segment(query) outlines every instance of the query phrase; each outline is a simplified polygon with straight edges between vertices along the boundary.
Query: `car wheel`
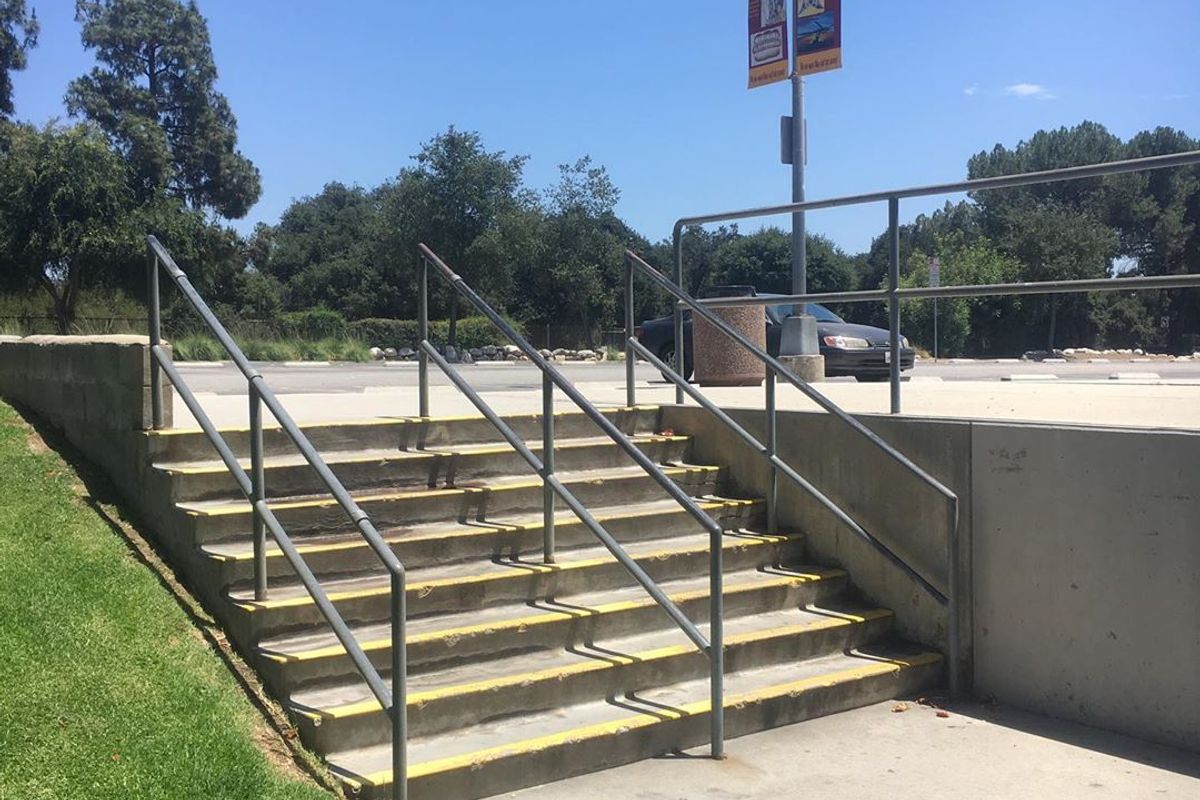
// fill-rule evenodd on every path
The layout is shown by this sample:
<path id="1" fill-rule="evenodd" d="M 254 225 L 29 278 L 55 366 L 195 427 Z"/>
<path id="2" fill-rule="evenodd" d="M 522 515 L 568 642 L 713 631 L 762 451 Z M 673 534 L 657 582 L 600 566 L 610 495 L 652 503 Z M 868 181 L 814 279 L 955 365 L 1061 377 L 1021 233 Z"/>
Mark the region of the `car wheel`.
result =
<path id="1" fill-rule="evenodd" d="M 679 368 L 676 362 L 676 351 L 673 344 L 667 344 L 659 351 L 658 355 L 659 359 L 678 372 Z M 690 380 L 692 372 L 692 365 L 689 359 L 686 365 L 686 371 L 682 373 L 685 380 Z M 669 383 L 673 383 L 670 377 L 664 372 L 662 374 L 665 381 Z"/>

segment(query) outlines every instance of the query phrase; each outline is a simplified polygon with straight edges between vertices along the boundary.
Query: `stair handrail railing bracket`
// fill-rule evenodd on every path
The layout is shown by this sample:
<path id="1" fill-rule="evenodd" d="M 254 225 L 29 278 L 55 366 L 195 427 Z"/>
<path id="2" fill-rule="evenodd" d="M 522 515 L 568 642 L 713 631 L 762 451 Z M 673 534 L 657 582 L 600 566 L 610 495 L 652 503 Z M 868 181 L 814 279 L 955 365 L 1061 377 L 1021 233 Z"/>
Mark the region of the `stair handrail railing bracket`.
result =
<path id="1" fill-rule="evenodd" d="M 554 563 L 554 497 L 560 498 L 710 661 L 710 699 L 711 757 L 724 759 L 723 543 L 724 529 L 613 424 L 577 388 L 429 247 L 420 243 L 419 248 L 418 303 L 419 411 L 422 418 L 429 417 L 428 363 L 431 359 L 538 475 L 542 476 L 544 489 L 543 556 L 545 563 Z M 595 424 L 709 533 L 710 561 L 710 608 L 709 637 L 705 636 L 554 473 L 553 390 L 558 388 Z M 539 460 L 522 439 L 451 365 L 429 338 L 428 311 L 428 273 L 431 265 L 447 283 L 493 323 L 543 374 L 543 457 Z"/>
<path id="2" fill-rule="evenodd" d="M 407 799 L 407 735 L 406 576 L 404 566 L 271 390 L 165 248 L 154 235 L 148 235 L 147 248 L 152 425 L 156 431 L 164 427 L 162 373 L 170 381 L 231 474 L 253 511 L 253 548 L 254 594 L 257 601 L 267 600 L 266 535 L 268 531 L 392 723 L 393 796 L 398 800 Z M 367 655 L 305 561 L 266 499 L 262 413 L 262 406 L 267 408 L 381 561 L 390 577 L 391 688 Z M 249 405 L 250 473 L 245 470 L 175 366 L 168 350 L 162 346 L 159 269 L 164 270 L 247 380 Z"/>

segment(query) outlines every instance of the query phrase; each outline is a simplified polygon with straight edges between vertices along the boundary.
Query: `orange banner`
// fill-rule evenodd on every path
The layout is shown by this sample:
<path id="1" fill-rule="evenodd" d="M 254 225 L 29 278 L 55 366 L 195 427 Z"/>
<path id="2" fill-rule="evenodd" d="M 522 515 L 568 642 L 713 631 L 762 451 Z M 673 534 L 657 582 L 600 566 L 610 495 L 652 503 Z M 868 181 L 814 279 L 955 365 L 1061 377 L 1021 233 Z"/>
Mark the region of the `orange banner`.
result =
<path id="1" fill-rule="evenodd" d="M 838 69 L 842 67 L 841 34 L 841 0 L 795 0 L 795 70 L 797 74 L 803 75 Z"/>
<path id="2" fill-rule="evenodd" d="M 787 0 L 749 0 L 748 40 L 749 44 L 749 89 L 788 79 L 788 60 Z"/>

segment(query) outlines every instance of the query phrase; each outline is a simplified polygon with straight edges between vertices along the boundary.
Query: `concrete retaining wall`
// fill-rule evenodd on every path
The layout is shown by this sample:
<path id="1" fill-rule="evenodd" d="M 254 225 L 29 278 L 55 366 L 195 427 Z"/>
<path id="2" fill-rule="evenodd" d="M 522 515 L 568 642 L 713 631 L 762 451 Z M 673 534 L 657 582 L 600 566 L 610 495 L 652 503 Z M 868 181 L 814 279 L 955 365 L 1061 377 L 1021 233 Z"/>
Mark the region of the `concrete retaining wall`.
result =
<path id="1" fill-rule="evenodd" d="M 965 630 L 975 693 L 1034 711 L 1200 752 L 1200 473 L 1200 434 L 1183 431 L 1150 431 L 863 415 L 861 421 L 955 491 L 960 496 Z M 944 580 L 944 525 L 919 485 L 849 430 L 821 413 L 779 412 L 779 451 L 793 466 L 937 584 Z M 780 481 L 780 521 L 805 531 L 814 558 L 846 566 L 857 585 L 876 601 L 895 609 L 902 633 L 925 644 L 943 645 L 944 613 L 888 563 L 797 490 Z M 727 463 L 749 492 L 764 492 L 767 472 L 761 460 L 700 408 L 664 408 L 663 426 L 698 435 L 696 459 Z M 732 415 L 754 433 L 762 434 L 762 412 L 741 410 Z"/>
<path id="2" fill-rule="evenodd" d="M 58 429 L 88 458 L 106 469 L 122 491 L 135 497 L 141 494 L 139 483 L 143 463 L 144 437 L 137 433 L 152 427 L 150 396 L 148 337 L 122 335 L 97 336 L 35 336 L 0 341 L 0 396 L 35 412 L 41 419 Z M 172 393 L 169 385 L 164 381 L 164 423 L 171 426 Z"/>

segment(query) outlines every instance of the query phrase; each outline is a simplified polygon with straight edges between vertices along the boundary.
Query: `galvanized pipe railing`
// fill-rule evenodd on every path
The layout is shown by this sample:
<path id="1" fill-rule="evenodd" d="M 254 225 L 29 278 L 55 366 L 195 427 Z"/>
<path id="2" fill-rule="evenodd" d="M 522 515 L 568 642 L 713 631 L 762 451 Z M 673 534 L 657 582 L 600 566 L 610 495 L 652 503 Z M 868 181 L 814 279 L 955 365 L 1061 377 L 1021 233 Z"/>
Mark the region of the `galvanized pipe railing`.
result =
<path id="1" fill-rule="evenodd" d="M 428 417 L 428 389 L 427 364 L 431 358 L 516 451 L 542 477 L 545 485 L 550 487 L 545 502 L 546 516 L 553 516 L 553 495 L 560 497 L 690 639 L 710 659 L 710 687 L 711 757 L 724 758 L 723 676 L 724 672 L 723 632 L 723 528 L 608 419 L 554 366 L 546 361 L 536 349 L 426 245 L 420 243 L 419 306 L 419 397 L 421 417 Z M 707 641 L 698 629 L 553 473 L 553 390 L 556 386 L 562 392 L 710 534 L 710 627 Z M 428 270 L 430 266 L 489 320 L 543 373 L 543 459 L 538 459 L 512 429 L 447 362 L 428 338 Z M 553 525 L 544 540 L 544 556 L 549 564 L 554 558 Z"/>
<path id="2" fill-rule="evenodd" d="M 268 599 L 265 533 L 269 532 L 392 723 L 393 796 L 399 800 L 407 799 L 406 585 L 403 565 L 300 429 L 169 254 L 154 236 L 148 236 L 149 329 L 151 350 L 151 384 L 153 427 L 160 430 L 164 423 L 161 373 L 165 373 L 228 469 L 242 494 L 250 502 L 253 514 L 254 582 L 256 600 Z M 390 576 L 391 650 L 391 684 L 390 688 L 361 647 L 266 501 L 262 414 L 265 405 L 385 566 Z M 248 381 L 251 471 L 249 476 L 175 367 L 161 341 L 158 269 L 162 267 Z"/>
<path id="3" fill-rule="evenodd" d="M 1200 150 L 1180 153 L 1002 176 L 799 202 L 684 217 L 677 220 L 673 228 L 674 283 L 683 287 L 682 233 L 686 226 L 729 221 L 887 201 L 889 214 L 888 229 L 889 267 L 887 288 L 871 297 L 860 296 L 843 301 L 852 302 L 873 299 L 886 300 L 889 304 L 890 329 L 889 334 L 891 397 L 891 414 L 901 413 L 899 303 L 901 299 L 917 297 L 954 297 L 971 296 L 963 290 L 969 287 L 945 287 L 960 293 L 926 293 L 934 290 L 903 289 L 899 285 L 899 203 L 900 199 L 992 190 L 1200 164 Z M 771 303 L 841 301 L 842 293 L 796 295 L 772 299 Z M 682 308 L 677 304 L 674 310 L 674 327 L 677 352 L 683 353 L 684 331 Z M 1019 292 L 1023 294 L 1052 293 L 1059 289 L 1046 288 Z M 1077 288 L 1069 291 L 1105 291 L 1110 289 L 1099 286 L 1092 289 Z M 676 389 L 676 403 L 683 403 L 683 391 Z M 1164 280 L 1155 288 L 1176 288 Z M 1114 290 L 1135 288 L 1127 284 Z M 738 305 L 722 301 L 721 305 Z M 1145 280 L 1134 278 L 1121 281 Z"/>
<path id="4" fill-rule="evenodd" d="M 780 472 L 809 492 L 851 530 L 909 576 L 947 610 L 947 667 L 950 692 L 957 695 L 961 676 L 960 657 L 960 609 L 957 591 L 959 585 L 958 498 L 955 493 L 811 386 L 780 361 L 773 357 L 631 251 L 626 251 L 625 308 L 627 365 L 641 355 L 657 367 L 675 384 L 679 404 L 684 394 L 693 397 L 768 460 L 771 470 L 767 495 L 769 525 L 777 524 L 777 477 Z M 868 532 L 776 455 L 776 377 L 782 378 L 879 449 L 943 498 L 947 505 L 947 591 L 943 593 L 884 544 Z M 635 270 L 676 299 L 678 305 L 687 307 L 765 365 L 767 374 L 765 415 L 768 441 L 765 445 L 752 437 L 686 381 L 680 373 L 652 355 L 636 339 L 632 297 L 633 275 Z M 636 391 L 628 365 L 626 399 L 629 404 L 636 403 Z M 683 365 L 685 348 L 681 337 L 676 344 L 676 365 Z"/>

